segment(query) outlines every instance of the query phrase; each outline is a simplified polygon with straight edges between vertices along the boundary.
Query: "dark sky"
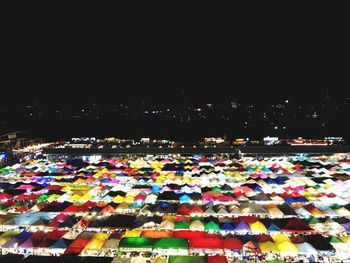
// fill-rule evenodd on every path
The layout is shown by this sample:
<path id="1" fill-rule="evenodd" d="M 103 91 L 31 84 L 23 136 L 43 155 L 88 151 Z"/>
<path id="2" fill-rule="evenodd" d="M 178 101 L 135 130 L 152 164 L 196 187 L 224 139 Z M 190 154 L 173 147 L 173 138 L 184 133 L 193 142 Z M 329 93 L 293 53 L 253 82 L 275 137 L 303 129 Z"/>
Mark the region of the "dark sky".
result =
<path id="1" fill-rule="evenodd" d="M 40 97 L 62 98 L 68 96 L 79 98 L 98 97 L 105 98 L 122 97 L 128 99 L 139 97 L 175 100 L 180 96 L 183 90 L 192 98 L 207 100 L 224 99 L 234 97 L 256 100 L 288 98 L 299 99 L 322 96 L 328 88 L 334 96 L 344 96 L 344 88 L 349 90 L 349 42 L 345 27 L 346 21 L 341 14 L 332 16 L 332 11 L 318 11 L 306 8 L 304 12 L 276 13 L 272 11 L 264 12 L 258 10 L 235 10 L 223 12 L 216 8 L 209 7 L 204 11 L 189 8 L 186 12 L 158 12 L 154 9 L 150 10 L 110 10 L 106 13 L 92 10 L 87 11 L 76 9 L 42 13 L 33 7 L 29 11 L 24 7 L 13 13 L 12 19 L 8 22 L 5 41 L 7 45 L 3 56 L 4 70 L 3 92 L 25 98 Z"/>

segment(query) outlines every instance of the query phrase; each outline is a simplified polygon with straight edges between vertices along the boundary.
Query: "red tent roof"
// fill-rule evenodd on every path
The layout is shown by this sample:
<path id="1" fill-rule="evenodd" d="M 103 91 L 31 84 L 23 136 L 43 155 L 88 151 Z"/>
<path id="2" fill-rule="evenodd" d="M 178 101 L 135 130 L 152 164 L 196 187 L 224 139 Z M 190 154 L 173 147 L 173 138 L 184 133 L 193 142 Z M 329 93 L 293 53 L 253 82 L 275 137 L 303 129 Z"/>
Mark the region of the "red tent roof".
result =
<path id="1" fill-rule="evenodd" d="M 285 225 L 287 226 L 283 227 L 283 231 L 288 232 L 315 232 L 314 230 L 310 228 L 308 224 L 299 218 L 294 217 L 289 220 L 289 222 Z"/>
<path id="2" fill-rule="evenodd" d="M 46 237 L 46 233 L 43 231 L 36 231 L 36 232 L 32 234 L 31 239 L 34 240 L 42 240 Z"/>
<path id="3" fill-rule="evenodd" d="M 174 232 L 174 237 L 179 238 L 185 238 L 189 239 L 194 238 L 203 238 L 205 233 L 206 232 L 197 231 L 181 230 Z"/>
<path id="4" fill-rule="evenodd" d="M 45 236 L 49 239 L 54 240 L 58 240 L 69 231 L 63 230 L 55 230 L 51 232 L 46 233 L 48 234 Z"/>
<path id="5" fill-rule="evenodd" d="M 225 249 L 238 250 L 242 249 L 243 245 L 241 241 L 239 239 L 233 238 L 228 238 L 223 241 L 224 243 L 224 247 Z"/>
<path id="6" fill-rule="evenodd" d="M 191 211 L 191 207 L 187 205 L 180 205 L 177 210 L 177 213 L 183 215 L 189 215 Z"/>
<path id="7" fill-rule="evenodd" d="M 0 200 L 5 200 L 13 198 L 13 196 L 6 193 L 1 193 L 0 196 Z"/>
<path id="8" fill-rule="evenodd" d="M 62 211 L 66 213 L 71 213 L 78 212 L 79 208 L 80 207 L 73 205 L 75 204 L 73 204 L 69 206 Z"/>
<path id="9" fill-rule="evenodd" d="M 203 213 L 204 211 L 200 206 L 196 205 L 195 205 L 190 209 L 190 213 Z"/>
<path id="10" fill-rule="evenodd" d="M 219 238 L 191 238 L 193 239 L 189 239 L 189 247 L 191 248 L 210 249 L 223 249 L 223 241 Z"/>
<path id="11" fill-rule="evenodd" d="M 100 214 L 113 214 L 115 212 L 115 208 L 110 205 L 108 205 L 104 207 L 100 212 Z"/>
<path id="12" fill-rule="evenodd" d="M 84 248 L 90 241 L 91 240 L 87 240 L 79 238 L 75 240 L 67 247 L 66 251 L 65 249 L 65 254 L 80 254 L 81 252 Z"/>
<path id="13" fill-rule="evenodd" d="M 228 261 L 226 257 L 227 256 L 208 256 L 207 261 L 209 263 L 228 263 Z"/>

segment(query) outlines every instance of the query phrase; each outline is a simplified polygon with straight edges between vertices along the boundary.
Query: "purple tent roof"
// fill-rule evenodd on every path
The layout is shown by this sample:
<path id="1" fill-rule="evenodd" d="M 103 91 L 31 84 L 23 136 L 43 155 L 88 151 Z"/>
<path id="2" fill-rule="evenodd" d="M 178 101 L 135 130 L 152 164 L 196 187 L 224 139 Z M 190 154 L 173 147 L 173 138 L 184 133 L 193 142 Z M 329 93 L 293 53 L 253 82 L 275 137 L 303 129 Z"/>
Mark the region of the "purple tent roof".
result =
<path id="1" fill-rule="evenodd" d="M 341 224 L 345 229 L 348 234 L 350 231 L 350 222 L 343 224 Z"/>
<path id="2" fill-rule="evenodd" d="M 250 227 L 243 221 L 241 221 L 236 227 L 236 231 L 243 231 L 241 232 L 245 231 L 249 232 L 250 231 Z"/>
<path id="3" fill-rule="evenodd" d="M 20 245 L 19 244 L 19 248 L 26 249 L 33 248 L 33 244 L 31 239 L 29 237 L 29 239 Z"/>
<path id="4" fill-rule="evenodd" d="M 17 243 L 17 248 L 22 242 L 22 241 L 16 238 L 13 238 L 7 242 L 3 245 L 2 244 L 2 248 L 14 248 Z"/>

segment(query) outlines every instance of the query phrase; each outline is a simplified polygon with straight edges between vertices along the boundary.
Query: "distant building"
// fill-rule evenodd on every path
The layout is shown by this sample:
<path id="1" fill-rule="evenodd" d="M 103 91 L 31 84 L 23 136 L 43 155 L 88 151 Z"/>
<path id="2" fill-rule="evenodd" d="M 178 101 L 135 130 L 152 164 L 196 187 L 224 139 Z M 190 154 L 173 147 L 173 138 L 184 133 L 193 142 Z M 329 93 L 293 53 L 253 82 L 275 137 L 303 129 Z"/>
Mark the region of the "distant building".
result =
<path id="1" fill-rule="evenodd" d="M 7 134 L 0 135 L 0 148 L 9 149 L 14 149 L 26 146 L 37 143 L 41 143 L 43 139 L 35 138 L 30 138 L 28 134 L 26 132 L 20 131 L 14 131 L 16 132 L 5 133 Z"/>

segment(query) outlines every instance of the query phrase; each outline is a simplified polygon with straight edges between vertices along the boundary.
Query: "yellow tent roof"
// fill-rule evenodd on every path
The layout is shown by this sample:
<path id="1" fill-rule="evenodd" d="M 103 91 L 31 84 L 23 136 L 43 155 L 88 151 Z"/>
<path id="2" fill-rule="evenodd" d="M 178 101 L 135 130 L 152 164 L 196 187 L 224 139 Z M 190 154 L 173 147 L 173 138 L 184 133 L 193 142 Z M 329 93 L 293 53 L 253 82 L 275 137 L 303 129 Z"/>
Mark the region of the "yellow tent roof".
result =
<path id="1" fill-rule="evenodd" d="M 116 209 L 126 209 L 131 205 L 128 203 L 124 202 L 120 204 L 119 204 Z"/>
<path id="2" fill-rule="evenodd" d="M 116 196 L 112 199 L 114 203 L 115 202 L 118 203 L 123 202 L 125 198 L 122 196 L 118 195 Z"/>
<path id="3" fill-rule="evenodd" d="M 93 239 L 85 246 L 84 250 L 100 250 L 103 246 L 105 242 L 105 240 Z"/>
<path id="4" fill-rule="evenodd" d="M 151 259 L 151 263 L 167 263 L 167 258 L 153 258 L 155 259 Z"/>
<path id="5" fill-rule="evenodd" d="M 68 200 L 73 201 L 77 201 L 82 197 L 79 195 L 75 194 L 68 199 Z"/>
<path id="6" fill-rule="evenodd" d="M 168 220 L 169 221 L 173 221 L 174 222 L 176 220 L 177 216 L 171 215 L 165 215 L 162 217 L 162 221 Z"/>
<path id="7" fill-rule="evenodd" d="M 127 230 L 123 236 L 123 238 L 128 237 L 140 237 L 142 231 L 140 230 Z"/>
<path id="8" fill-rule="evenodd" d="M 128 197 L 125 197 L 125 201 L 129 202 L 133 202 L 134 198 L 135 197 L 130 196 L 126 196 Z"/>
<path id="9" fill-rule="evenodd" d="M 295 254 L 293 253 L 298 253 L 298 250 L 294 244 L 289 241 L 285 241 L 283 242 L 277 243 L 277 247 L 280 252 L 283 253 L 287 253 L 287 254 L 291 253 Z"/>
<path id="10" fill-rule="evenodd" d="M 83 195 L 85 196 L 80 197 L 79 201 L 87 201 L 93 198 L 89 195 L 87 194 Z"/>
<path id="11" fill-rule="evenodd" d="M 103 240 L 107 240 L 109 238 L 110 234 L 106 233 L 98 232 L 99 233 L 95 233 L 92 238 L 95 239 Z"/>
<path id="12" fill-rule="evenodd" d="M 261 222 L 257 221 L 255 223 L 251 223 L 250 226 L 251 232 L 254 234 L 266 233 L 267 231 L 266 227 Z"/>
<path id="13" fill-rule="evenodd" d="M 278 243 L 287 242 L 285 241 L 289 242 L 290 242 L 290 241 L 289 237 L 283 234 L 276 234 L 271 236 L 275 243 Z"/>
<path id="14" fill-rule="evenodd" d="M 57 194 L 53 194 L 49 196 L 46 200 L 47 201 L 54 201 L 56 200 L 61 196 Z"/>
<path id="15" fill-rule="evenodd" d="M 265 242 L 259 243 L 259 246 L 262 252 L 265 253 L 278 253 L 279 251 L 275 243 L 271 242 L 272 241 L 269 241 Z"/>
<path id="16" fill-rule="evenodd" d="M 340 240 L 348 245 L 350 245 L 350 236 L 349 235 L 347 236 L 343 236 L 339 237 Z"/>

